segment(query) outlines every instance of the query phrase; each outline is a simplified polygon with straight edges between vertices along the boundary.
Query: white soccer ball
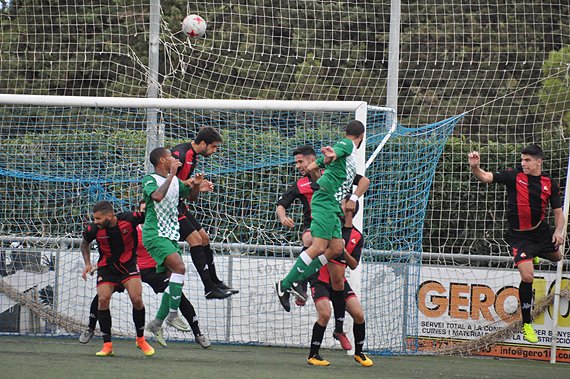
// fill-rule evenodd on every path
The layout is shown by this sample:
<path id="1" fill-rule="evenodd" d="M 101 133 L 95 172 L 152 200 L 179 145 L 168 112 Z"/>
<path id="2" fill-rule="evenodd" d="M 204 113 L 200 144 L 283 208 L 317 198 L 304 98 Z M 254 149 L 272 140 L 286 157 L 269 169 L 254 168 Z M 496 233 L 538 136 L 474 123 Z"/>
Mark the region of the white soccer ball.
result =
<path id="1" fill-rule="evenodd" d="M 182 23 L 182 30 L 187 36 L 192 38 L 201 37 L 205 35 L 207 25 L 204 19 L 198 15 L 193 14 L 185 17 Z"/>
<path id="2" fill-rule="evenodd" d="M 504 304 L 503 306 L 506 313 L 511 315 L 516 313 L 518 310 L 519 303 L 517 298 L 513 296 L 510 296 L 505 299 Z"/>

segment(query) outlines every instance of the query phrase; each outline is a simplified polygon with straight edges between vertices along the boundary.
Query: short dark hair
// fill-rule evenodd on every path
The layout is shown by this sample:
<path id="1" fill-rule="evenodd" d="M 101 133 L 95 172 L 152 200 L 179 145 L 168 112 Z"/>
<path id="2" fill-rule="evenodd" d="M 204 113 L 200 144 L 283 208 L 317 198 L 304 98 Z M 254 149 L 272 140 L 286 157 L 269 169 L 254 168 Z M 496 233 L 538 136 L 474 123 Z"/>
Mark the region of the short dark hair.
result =
<path id="1" fill-rule="evenodd" d="M 212 127 L 206 126 L 207 127 L 202 127 L 197 134 L 194 140 L 194 143 L 199 144 L 203 141 L 207 144 L 211 144 L 215 142 L 222 142 L 222 138 L 220 134 L 216 129 Z"/>
<path id="2" fill-rule="evenodd" d="M 156 167 L 160 161 L 160 157 L 161 159 L 168 151 L 168 149 L 164 147 L 157 147 L 151 151 L 149 158 L 150 161 L 153 166 Z"/>
<path id="3" fill-rule="evenodd" d="M 92 209 L 93 213 L 97 212 L 108 213 L 114 212 L 114 209 L 112 203 L 108 201 L 100 201 L 96 203 L 95 203 Z"/>
<path id="4" fill-rule="evenodd" d="M 352 216 L 355 216 L 358 212 L 360 207 L 360 203 L 359 200 L 356 200 L 355 205 L 355 209 Z M 348 194 L 344 197 L 345 201 L 349 201 L 352 194 L 352 193 Z"/>
<path id="5" fill-rule="evenodd" d="M 292 155 L 294 156 L 300 154 L 304 156 L 307 156 L 312 155 L 316 156 L 316 152 L 312 146 L 310 145 L 306 145 L 299 147 L 294 150 L 293 149 Z"/>
<path id="6" fill-rule="evenodd" d="M 542 149 L 539 145 L 536 144 L 532 144 L 522 149 L 521 154 L 529 155 L 535 157 L 535 158 L 544 159 L 544 153 Z"/>
<path id="7" fill-rule="evenodd" d="M 348 123 L 346 127 L 346 135 L 355 136 L 355 137 L 359 137 L 365 132 L 365 128 L 363 123 L 362 122 L 357 120 L 353 120 Z"/>

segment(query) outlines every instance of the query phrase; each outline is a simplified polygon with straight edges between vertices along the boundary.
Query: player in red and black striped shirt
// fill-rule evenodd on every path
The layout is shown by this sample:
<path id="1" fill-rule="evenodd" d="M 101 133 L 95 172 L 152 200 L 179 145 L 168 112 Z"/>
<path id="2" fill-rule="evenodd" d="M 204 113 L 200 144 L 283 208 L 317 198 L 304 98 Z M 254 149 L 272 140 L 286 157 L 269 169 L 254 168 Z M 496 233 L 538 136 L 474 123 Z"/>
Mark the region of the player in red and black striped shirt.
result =
<path id="1" fill-rule="evenodd" d="M 228 286 L 217 277 L 209 236 L 188 208 L 182 199 L 179 204 L 180 241 L 187 241 L 190 247 L 191 258 L 204 285 L 206 299 L 223 299 L 240 292 Z M 197 164 L 199 155 L 208 157 L 215 153 L 223 140 L 218 131 L 211 127 L 202 127 L 192 142 L 180 144 L 171 149 L 172 156 L 179 160 L 182 164 L 177 173 L 178 179 L 185 180 L 191 177 Z M 213 190 L 213 184 L 205 179 L 200 187 L 201 192 L 209 192 Z"/>
<path id="2" fill-rule="evenodd" d="M 156 294 L 165 292 L 169 284 L 169 275 L 165 272 L 158 273 L 156 269 L 156 262 L 149 253 L 142 243 L 142 224 L 136 226 L 137 231 L 138 243 L 136 252 L 137 258 L 137 264 L 139 269 L 142 282 L 147 283 L 153 290 Z M 209 339 L 201 332 L 195 310 L 193 306 L 186 296 L 182 292 L 180 303 L 180 311 L 189 324 L 191 328 L 197 343 L 205 349 L 211 346 Z M 89 324 L 87 329 L 80 335 L 79 341 L 84 344 L 88 343 L 93 336 L 97 321 L 98 295 L 94 296 L 90 307 Z M 153 334 L 162 346 L 166 347 L 167 345 L 163 335 L 162 326 L 163 321 L 167 318 L 167 314 L 161 315 L 157 315 L 157 317 L 146 325 L 146 329 Z M 143 199 L 139 204 L 139 212 L 144 212 L 146 204 Z M 116 287 L 116 292 L 123 292 L 124 288 L 121 286 Z"/>
<path id="3" fill-rule="evenodd" d="M 353 215 L 357 213 L 357 206 L 354 213 L 347 212 L 343 222 L 342 233 L 344 244 L 343 261 L 335 260 L 331 261 L 310 278 L 312 295 L 318 317 L 312 330 L 310 351 L 307 362 L 312 365 L 327 366 L 331 363 L 319 356 L 320 347 L 331 315 L 330 301 L 332 297 L 333 288 L 329 268 L 340 270 L 343 281 L 343 299 L 346 305 L 346 309 L 353 319 L 353 331 L 355 342 L 354 359 L 364 367 L 369 367 L 373 365 L 373 361 L 362 351 L 365 339 L 365 319 L 361 304 L 344 275 L 347 266 L 352 270 L 356 269 L 359 263 L 364 242 L 363 234 L 352 224 Z M 335 319 L 335 330 L 337 327 Z"/>
<path id="4" fill-rule="evenodd" d="M 94 222 L 85 229 L 81 246 L 81 250 L 85 264 L 82 276 L 84 280 L 92 270 L 92 266 L 90 258 L 90 243 L 96 239 L 99 251 L 97 282 L 98 308 L 98 316 L 101 332 L 103 333 L 104 345 L 102 350 L 96 353 L 97 356 L 108 356 L 113 355 L 111 336 L 111 316 L 109 308 L 110 300 L 115 289 L 120 285 L 124 286 L 128 293 L 133 306 L 133 319 L 135 324 L 137 337 L 136 344 L 146 356 L 154 355 L 154 350 L 146 341 L 144 337 L 145 317 L 145 309 L 142 297 L 142 286 L 136 258 L 136 252 L 138 245 L 137 225 L 144 223 L 144 214 L 137 212 L 128 212 L 115 214 L 112 204 L 107 201 L 100 201 L 94 205 L 92 210 Z"/>
<path id="5" fill-rule="evenodd" d="M 471 152 L 468 157 L 468 161 L 475 178 L 484 183 L 500 183 L 505 185 L 508 199 L 507 208 L 507 218 L 510 226 L 507 240 L 513 254 L 515 265 L 518 269 L 521 277 L 519 292 L 523 322 L 523 336 L 528 342 L 537 343 L 538 339 L 532 325 L 531 311 L 532 305 L 532 285 L 534 277 L 533 258 L 541 257 L 554 262 L 563 259 L 559 247 L 563 242 L 564 216 L 557 182 L 541 171 L 544 158 L 544 153 L 538 145 L 529 145 L 521 151 L 521 167 L 515 170 L 500 171 L 493 173 L 485 171 L 480 168 L 480 154 L 476 151 Z M 553 212 L 555 220 L 554 232 L 545 220 L 549 204 Z"/>

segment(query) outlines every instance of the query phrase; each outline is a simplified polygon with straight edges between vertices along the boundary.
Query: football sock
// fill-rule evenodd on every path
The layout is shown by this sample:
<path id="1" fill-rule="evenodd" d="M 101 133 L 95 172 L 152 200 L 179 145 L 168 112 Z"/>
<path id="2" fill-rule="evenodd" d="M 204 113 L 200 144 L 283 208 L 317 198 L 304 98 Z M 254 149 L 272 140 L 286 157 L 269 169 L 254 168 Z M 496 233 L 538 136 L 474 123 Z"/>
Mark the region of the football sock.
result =
<path id="1" fill-rule="evenodd" d="M 98 317 L 101 333 L 102 331 L 103 337 L 103 341 L 106 342 L 111 342 L 111 331 L 112 321 L 110 311 L 109 309 L 103 310 L 98 309 Z"/>
<path id="2" fill-rule="evenodd" d="M 317 259 L 311 259 L 306 252 L 302 252 L 299 257 L 296 261 L 293 267 L 282 281 L 281 283 L 283 290 L 289 290 L 294 282 L 300 282 L 309 277 L 314 273 L 318 271 L 327 261 L 324 255 L 320 255 Z"/>
<path id="3" fill-rule="evenodd" d="M 206 293 L 212 291 L 215 287 L 215 286 L 210 277 L 210 275 L 206 257 L 202 246 L 191 246 L 190 251 L 191 257 L 198 274 L 200 277 L 204 287 Z"/>
<path id="4" fill-rule="evenodd" d="M 331 301 L 333 305 L 334 314 L 335 320 L 335 332 L 343 333 L 343 326 L 345 314 L 345 307 L 346 309 L 344 291 L 337 291 L 333 289 L 331 292 Z"/>
<path id="5" fill-rule="evenodd" d="M 355 354 L 359 354 L 362 353 L 362 349 L 364 344 L 365 336 L 365 322 L 361 323 L 363 324 L 358 324 L 354 323 L 353 328 L 353 332 L 355 343 Z"/>
<path id="6" fill-rule="evenodd" d="M 210 278 L 214 285 L 219 285 L 222 281 L 218 278 L 215 266 L 213 252 L 210 245 L 209 244 L 202 247 L 205 255 Z"/>
<path id="7" fill-rule="evenodd" d="M 170 277 L 169 284 L 169 292 L 170 296 L 169 307 L 170 312 L 177 312 L 180 303 L 182 292 L 184 279 L 184 275 L 180 274 L 172 273 Z"/>
<path id="8" fill-rule="evenodd" d="M 309 358 L 310 358 L 318 354 L 324 335 L 326 328 L 326 326 L 322 326 L 315 322 L 312 333 L 310 349 Z"/>
<path id="9" fill-rule="evenodd" d="M 133 307 L 132 311 L 133 319 L 135 325 L 137 337 L 143 337 L 144 333 L 145 321 L 145 309 L 144 307 L 138 310 Z"/>
<path id="10" fill-rule="evenodd" d="M 201 333 L 198 323 L 198 319 L 195 310 L 193 306 L 188 299 L 183 293 L 180 303 L 180 310 L 182 315 L 188 322 L 191 328 L 194 335 L 200 335 Z"/>
<path id="11" fill-rule="evenodd" d="M 98 306 L 98 294 L 97 296 L 96 294 L 91 303 L 90 309 L 89 318 L 88 328 L 91 330 L 95 330 L 97 322 Z"/>
<path id="12" fill-rule="evenodd" d="M 169 311 L 170 297 L 168 290 L 168 288 L 162 295 L 161 303 L 157 312 L 155 318 L 161 320 L 159 321 L 164 321 L 168 315 Z"/>
<path id="13" fill-rule="evenodd" d="M 523 323 L 532 323 L 531 311 L 532 309 L 532 283 L 521 281 L 519 287 L 519 297 L 521 305 L 521 309 L 523 321 Z"/>

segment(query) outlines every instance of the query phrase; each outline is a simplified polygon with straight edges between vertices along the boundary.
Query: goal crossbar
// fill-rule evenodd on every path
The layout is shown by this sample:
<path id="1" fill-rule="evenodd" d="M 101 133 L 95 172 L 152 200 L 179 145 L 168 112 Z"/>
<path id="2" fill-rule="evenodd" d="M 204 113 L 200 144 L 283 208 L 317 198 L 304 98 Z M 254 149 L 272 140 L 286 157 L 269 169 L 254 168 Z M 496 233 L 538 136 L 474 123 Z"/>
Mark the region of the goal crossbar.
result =
<path id="1" fill-rule="evenodd" d="M 170 109 L 180 108 L 195 109 L 218 109 L 251 110 L 317 111 L 334 112 L 353 112 L 367 107 L 367 103 L 363 101 L 299 101 L 277 100 L 233 100 L 211 99 L 180 99 L 146 98 L 104 97 L 57 96 L 0 94 L 0 104 L 15 105 L 58 106 L 103 107 L 161 108 Z M 375 107 L 375 110 L 393 111 L 389 108 L 381 108 Z"/>

